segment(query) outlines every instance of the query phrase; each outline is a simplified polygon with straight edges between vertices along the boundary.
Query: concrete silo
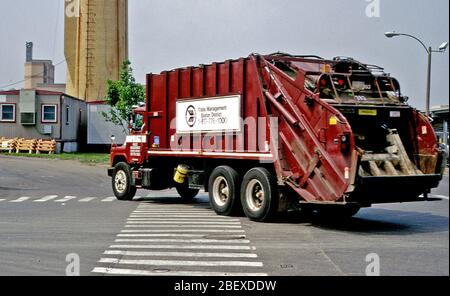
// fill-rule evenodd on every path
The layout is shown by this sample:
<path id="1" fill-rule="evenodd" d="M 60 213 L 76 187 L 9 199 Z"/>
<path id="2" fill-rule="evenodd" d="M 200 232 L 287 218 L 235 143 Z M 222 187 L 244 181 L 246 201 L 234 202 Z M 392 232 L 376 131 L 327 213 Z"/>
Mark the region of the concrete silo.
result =
<path id="1" fill-rule="evenodd" d="M 128 0 L 60 0 L 65 2 L 65 56 L 67 63 L 66 93 L 70 95 L 90 102 L 103 100 L 106 93 L 106 83 L 107 79 L 118 80 L 120 67 L 123 61 L 128 58 Z"/>

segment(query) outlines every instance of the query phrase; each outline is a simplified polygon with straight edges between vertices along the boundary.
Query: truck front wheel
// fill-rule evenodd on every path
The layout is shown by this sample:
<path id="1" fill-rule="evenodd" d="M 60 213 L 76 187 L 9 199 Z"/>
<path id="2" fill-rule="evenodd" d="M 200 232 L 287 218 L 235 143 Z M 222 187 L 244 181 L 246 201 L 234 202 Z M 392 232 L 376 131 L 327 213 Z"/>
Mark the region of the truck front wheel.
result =
<path id="1" fill-rule="evenodd" d="M 112 185 L 114 193 L 118 200 L 132 200 L 135 195 L 137 190 L 135 186 L 132 185 L 132 173 L 129 165 L 122 162 L 117 164 L 114 168 L 112 176 Z"/>
<path id="2" fill-rule="evenodd" d="M 244 178 L 241 189 L 241 202 L 245 213 L 248 218 L 255 221 L 262 222 L 269 220 L 277 211 L 278 199 L 278 190 L 276 181 L 273 175 L 265 168 L 254 168 L 247 173 Z"/>
<path id="3" fill-rule="evenodd" d="M 240 208 L 240 204 L 238 195 L 239 193 L 239 176 L 237 172 L 232 168 L 228 166 L 220 166 L 215 169 L 210 176 L 209 181 L 209 198 L 211 206 L 218 215 L 229 216 L 237 213 Z"/>

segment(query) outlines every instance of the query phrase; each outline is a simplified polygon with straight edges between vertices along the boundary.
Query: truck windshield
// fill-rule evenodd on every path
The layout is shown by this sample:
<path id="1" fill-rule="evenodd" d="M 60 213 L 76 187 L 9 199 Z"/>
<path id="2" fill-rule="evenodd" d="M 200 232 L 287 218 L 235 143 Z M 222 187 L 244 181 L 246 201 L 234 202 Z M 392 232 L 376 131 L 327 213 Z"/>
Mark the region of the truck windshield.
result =
<path id="1" fill-rule="evenodd" d="M 138 131 L 142 129 L 143 123 L 143 115 L 141 114 L 135 114 L 133 117 L 133 129 L 136 131 Z"/>

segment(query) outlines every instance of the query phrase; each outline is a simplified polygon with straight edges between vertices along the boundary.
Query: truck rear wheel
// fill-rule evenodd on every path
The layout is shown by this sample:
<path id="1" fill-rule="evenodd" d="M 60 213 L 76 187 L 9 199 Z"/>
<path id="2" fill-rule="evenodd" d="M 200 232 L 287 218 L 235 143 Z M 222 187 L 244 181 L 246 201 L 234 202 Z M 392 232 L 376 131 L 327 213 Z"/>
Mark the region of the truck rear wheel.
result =
<path id="1" fill-rule="evenodd" d="M 112 176 L 112 185 L 114 193 L 118 200 L 132 200 L 135 195 L 137 190 L 135 186 L 131 185 L 132 183 L 132 173 L 129 165 L 122 162 L 117 164 L 114 168 Z"/>
<path id="2" fill-rule="evenodd" d="M 247 173 L 244 178 L 241 189 L 241 202 L 245 213 L 248 218 L 255 221 L 262 222 L 269 220 L 277 211 L 278 199 L 278 190 L 276 181 L 272 174 L 265 168 L 254 168 Z"/>
<path id="3" fill-rule="evenodd" d="M 237 172 L 232 168 L 228 166 L 220 166 L 215 169 L 210 176 L 209 181 L 209 198 L 211 206 L 218 215 L 229 216 L 235 214 L 239 211 L 240 207 L 240 203 L 238 195 L 239 193 L 239 176 Z"/>

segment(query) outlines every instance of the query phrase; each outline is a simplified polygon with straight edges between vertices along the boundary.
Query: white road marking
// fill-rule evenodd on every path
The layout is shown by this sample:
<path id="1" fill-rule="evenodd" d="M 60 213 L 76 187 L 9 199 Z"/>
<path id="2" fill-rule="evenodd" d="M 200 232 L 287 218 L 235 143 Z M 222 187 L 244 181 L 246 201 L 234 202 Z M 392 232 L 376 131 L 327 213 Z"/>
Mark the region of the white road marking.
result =
<path id="1" fill-rule="evenodd" d="M 89 202 L 94 200 L 98 198 L 96 197 L 85 197 L 87 198 L 83 198 L 78 201 L 80 202 Z"/>
<path id="2" fill-rule="evenodd" d="M 132 222 L 159 222 L 163 221 L 168 222 L 181 222 L 179 223 L 192 222 L 194 223 L 199 222 L 219 222 L 217 223 L 226 222 L 231 222 L 229 223 L 236 222 L 240 222 L 240 220 L 232 219 L 224 219 L 216 218 L 208 219 L 204 219 L 198 218 L 200 219 L 192 218 L 130 218 L 126 220 Z"/>
<path id="3" fill-rule="evenodd" d="M 134 238 L 141 237 L 184 237 L 197 238 L 201 238 L 205 236 L 206 235 L 200 234 L 179 234 L 181 233 L 173 234 L 162 233 L 160 234 L 118 234 L 117 237 L 124 237 L 129 238 L 136 237 Z"/>
<path id="4" fill-rule="evenodd" d="M 112 202 L 118 199 L 115 197 L 108 197 L 104 199 L 103 198 L 102 202 Z"/>
<path id="5" fill-rule="evenodd" d="M 204 215 L 217 216 L 216 214 L 210 211 L 199 211 L 191 212 L 193 211 L 185 212 L 174 212 L 154 211 L 150 212 L 146 211 L 135 211 L 131 214 L 134 215 L 155 215 L 159 216 L 164 215 L 192 215 L 190 216 L 197 215 Z"/>
<path id="6" fill-rule="evenodd" d="M 78 198 L 74 196 L 65 196 L 64 198 L 54 201 L 57 202 L 61 202 L 59 203 L 67 202 L 71 200 Z"/>
<path id="7" fill-rule="evenodd" d="M 58 198 L 58 195 L 49 195 L 47 196 L 46 196 L 40 199 L 33 201 L 36 202 L 47 202 L 54 199 Z"/>
<path id="8" fill-rule="evenodd" d="M 214 215 L 181 215 L 171 214 L 165 215 L 141 214 L 133 214 L 128 218 L 216 218 L 218 219 L 222 218 L 223 220 L 223 217 L 218 216 L 214 214 Z"/>
<path id="9" fill-rule="evenodd" d="M 135 265 L 160 266 L 210 266 L 228 266 L 251 267 L 263 267 L 263 262 L 232 261 L 188 261 L 164 260 L 131 260 L 112 258 L 101 258 L 99 262 L 102 263 L 116 264 Z"/>
<path id="10" fill-rule="evenodd" d="M 223 243 L 248 244 L 251 242 L 248 240 L 237 239 L 235 240 L 230 240 L 208 239 L 116 239 L 115 242 L 137 242 L 158 243 Z"/>
<path id="11" fill-rule="evenodd" d="M 161 228 L 235 228 L 240 229 L 243 227 L 240 225 L 196 225 L 185 224 L 181 225 L 159 225 L 154 227 Z M 127 228 L 147 228 L 152 226 L 148 225 L 149 224 L 143 225 L 133 224 L 129 224 L 124 226 Z"/>
<path id="12" fill-rule="evenodd" d="M 122 233 L 203 233 L 206 235 L 213 233 L 245 233 L 245 230 L 237 230 L 217 229 L 165 229 L 160 230 L 152 229 L 136 229 L 138 230 L 132 229 L 121 230 Z"/>
<path id="13" fill-rule="evenodd" d="M 210 205 L 205 203 L 204 205 L 199 204 L 196 206 L 180 206 L 176 204 L 169 205 L 171 207 L 167 207 L 168 205 L 149 204 L 142 204 L 138 205 L 137 209 L 156 210 L 164 210 L 168 211 L 175 210 L 186 210 L 184 211 L 193 210 L 199 210 L 204 209 Z"/>
<path id="14" fill-rule="evenodd" d="M 124 251 L 118 250 L 116 251 L 112 250 L 108 250 L 103 253 L 106 255 L 137 256 L 162 257 L 188 257 L 211 258 L 258 258 L 257 254 L 247 253 L 206 253 L 184 252 L 146 252 Z"/>
<path id="15" fill-rule="evenodd" d="M 170 224 L 174 224 L 183 225 L 183 223 L 190 222 L 190 225 L 197 224 L 202 224 L 209 225 L 207 224 L 218 225 L 240 225 L 240 222 L 200 222 L 192 220 L 193 221 L 183 221 L 177 220 L 180 222 L 172 221 L 165 221 L 167 222 L 161 221 L 130 221 L 126 223 L 131 224 L 161 224 L 165 225 Z"/>
<path id="16" fill-rule="evenodd" d="M 30 197 L 21 197 L 15 200 L 11 200 L 10 202 L 13 203 L 18 203 L 26 201 L 30 199 Z"/>
<path id="17" fill-rule="evenodd" d="M 123 245 L 119 244 L 110 246 L 110 249 L 204 249 L 225 250 L 255 250 L 255 247 L 236 245 L 237 246 L 225 245 Z"/>
<path id="18" fill-rule="evenodd" d="M 7 199 L 0 199 L 0 202 L 2 202 L 6 200 Z"/>
<path id="19" fill-rule="evenodd" d="M 227 276 L 236 277 L 263 277 L 268 276 L 268 274 L 262 273 L 236 273 L 218 272 L 184 271 L 155 272 L 151 271 L 143 270 L 123 269 L 113 268 L 102 268 L 98 267 L 93 269 L 92 273 L 98 273 L 116 275 L 122 275 L 145 276 L 178 276 L 191 277 L 189 276 L 202 277 L 210 276 L 223 277 Z"/>
<path id="20" fill-rule="evenodd" d="M 255 253 L 256 248 L 250 245 L 251 241 L 247 239 L 239 218 L 217 216 L 209 207 L 199 208 L 175 207 L 164 205 L 152 205 L 144 206 L 140 205 L 128 218 L 124 228 L 117 236 L 114 243 L 105 251 L 103 257 L 98 261 L 100 265 L 91 272 L 115 275 L 194 276 L 268 276 L 264 273 L 252 273 L 253 268 L 263 268 L 263 263 L 255 260 L 259 256 Z M 137 266 L 154 267 L 149 270 L 114 268 L 122 266 L 126 267 Z M 193 272 L 181 270 L 175 267 L 196 267 L 197 271 Z M 166 271 L 164 267 L 161 271 L 152 269 L 166 266 L 173 267 Z M 105 264 L 111 267 L 100 267 Z M 223 271 L 226 267 L 230 272 Z M 216 270 L 208 271 L 210 267 Z M 230 270 L 231 266 L 236 270 Z"/>
<path id="21" fill-rule="evenodd" d="M 203 234 L 171 234 L 163 233 L 161 234 L 118 234 L 117 237 L 122 237 L 131 238 L 136 237 L 134 238 L 151 237 L 183 237 L 198 238 L 202 238 L 206 236 Z M 244 239 L 247 237 L 244 235 L 232 235 L 228 234 L 230 235 L 223 235 L 219 236 L 222 238 L 237 239 Z"/>

